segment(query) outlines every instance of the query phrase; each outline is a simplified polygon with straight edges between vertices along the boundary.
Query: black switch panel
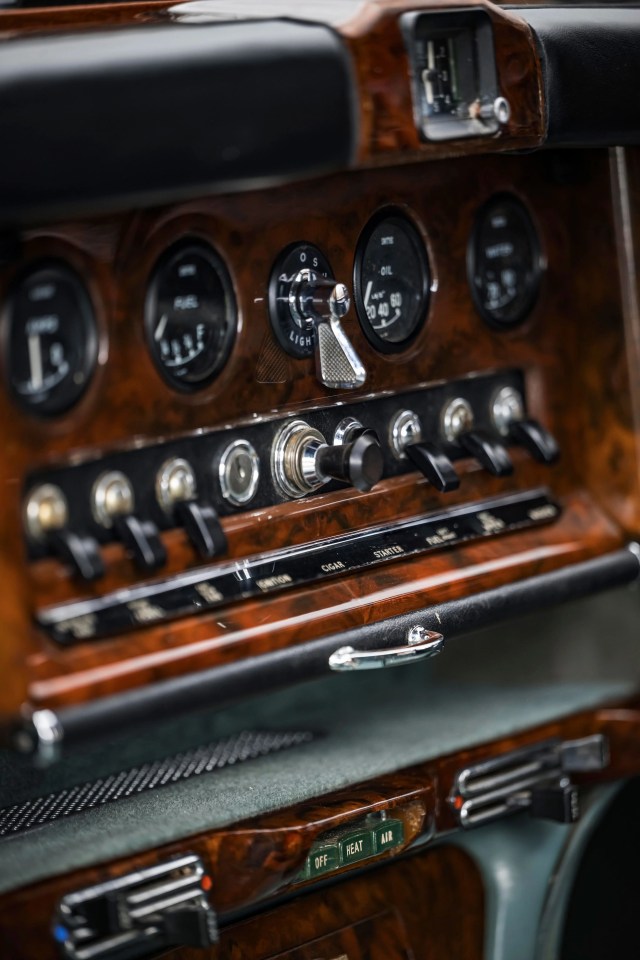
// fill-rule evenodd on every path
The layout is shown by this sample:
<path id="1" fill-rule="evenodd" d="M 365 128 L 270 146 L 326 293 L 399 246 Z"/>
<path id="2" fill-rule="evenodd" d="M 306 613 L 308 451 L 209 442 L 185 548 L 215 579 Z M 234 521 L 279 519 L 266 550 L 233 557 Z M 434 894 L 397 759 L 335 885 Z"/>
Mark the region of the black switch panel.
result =
<path id="1" fill-rule="evenodd" d="M 67 528 L 93 540 L 99 546 L 114 540 L 124 539 L 141 569 L 152 570 L 164 564 L 161 531 L 183 527 L 201 559 L 207 560 L 225 554 L 224 535 L 217 518 L 276 505 L 288 499 L 272 478 L 271 455 L 276 438 L 293 413 L 234 428 L 227 428 L 87 458 L 72 465 L 33 471 L 25 483 L 25 498 L 40 484 L 56 484 L 70 505 Z M 519 370 L 507 370 L 496 373 L 475 375 L 413 391 L 304 412 L 305 421 L 332 445 L 340 425 L 351 418 L 361 425 L 349 434 L 349 442 L 367 447 L 367 461 L 374 480 L 392 478 L 420 470 L 437 491 L 453 491 L 459 483 L 454 463 L 471 455 L 476 456 L 491 473 L 505 477 L 512 468 L 505 444 L 524 446 L 538 458 L 551 463 L 557 449 L 550 434 L 525 417 L 506 439 L 499 434 L 492 419 L 492 402 L 498 391 L 508 387 L 525 397 L 524 380 Z M 99 522 L 92 508 L 92 490 L 102 476 L 111 472 L 123 474 L 131 486 L 136 515 L 144 520 L 144 538 Z M 257 480 L 245 501 L 234 503 L 223 491 L 219 474 L 224 455 L 241 441 L 255 453 Z M 185 460 L 193 471 L 196 495 L 167 511 L 158 500 L 157 477 L 168 460 Z M 460 442 L 446 442 L 441 435 L 441 412 L 455 398 L 461 398 L 473 411 L 473 435 Z M 402 458 L 394 448 L 389 429 L 399 412 L 414 411 L 422 427 L 421 441 Z M 350 485 L 368 490 L 372 480 L 327 468 L 327 476 L 333 477 L 319 489 L 322 494 Z M 29 540 L 30 559 L 41 558 L 54 552 L 47 543 Z M 376 433 L 380 443 L 371 456 Z"/>

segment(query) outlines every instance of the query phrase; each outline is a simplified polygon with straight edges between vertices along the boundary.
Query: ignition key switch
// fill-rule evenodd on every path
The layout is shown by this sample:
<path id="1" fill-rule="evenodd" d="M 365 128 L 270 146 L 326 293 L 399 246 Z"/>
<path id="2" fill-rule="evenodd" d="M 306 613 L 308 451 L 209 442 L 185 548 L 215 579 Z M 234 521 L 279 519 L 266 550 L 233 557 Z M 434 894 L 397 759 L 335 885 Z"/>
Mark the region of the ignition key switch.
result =
<path id="1" fill-rule="evenodd" d="M 332 479 L 344 482 L 362 491 L 368 491 L 379 482 L 382 477 L 384 466 L 380 443 L 374 431 L 364 430 L 352 442 L 329 445 L 321 433 L 302 420 L 294 420 L 285 426 L 277 436 L 272 453 L 272 471 L 275 484 L 286 497 L 298 498 L 316 490 Z"/>

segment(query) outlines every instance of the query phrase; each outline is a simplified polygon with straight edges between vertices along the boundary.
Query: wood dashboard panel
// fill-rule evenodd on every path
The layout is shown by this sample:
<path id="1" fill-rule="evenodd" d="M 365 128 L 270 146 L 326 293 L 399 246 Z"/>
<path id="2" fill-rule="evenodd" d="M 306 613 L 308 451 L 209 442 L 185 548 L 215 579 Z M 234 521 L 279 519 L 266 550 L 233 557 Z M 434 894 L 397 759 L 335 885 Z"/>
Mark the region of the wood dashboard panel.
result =
<path id="1" fill-rule="evenodd" d="M 448 799 L 457 773 L 468 765 L 553 739 L 568 740 L 602 734 L 608 739 L 609 761 L 602 771 L 570 775 L 574 781 L 582 785 L 636 776 L 640 773 L 639 731 L 640 719 L 637 700 L 584 712 L 490 743 L 438 758 L 418 766 L 222 829 L 16 890 L 0 901 L 0 930 L 14 960 L 53 959 L 56 955 L 49 928 L 57 902 L 64 894 L 188 853 L 198 853 L 213 881 L 209 899 L 223 922 L 221 946 L 211 951 L 212 958 L 245 957 L 260 960 L 300 946 L 374 916 L 388 908 L 412 901 L 403 877 L 420 884 L 421 909 L 402 913 L 410 956 L 420 957 L 427 944 L 465 960 L 479 955 L 484 907 L 477 869 L 460 851 L 440 846 L 420 852 L 405 860 L 395 860 L 419 842 L 460 829 Z M 314 893 L 314 880 L 300 881 L 300 870 L 315 841 L 328 833 L 357 824 L 382 811 L 405 825 L 403 845 L 369 860 L 366 865 L 376 868 L 359 879 L 348 876 L 363 863 L 341 868 L 330 877 L 342 881 Z M 281 895 L 296 892 L 295 902 L 237 925 L 232 924 L 233 912 L 250 907 L 266 909 Z M 424 897 L 423 870 L 434 879 L 447 875 L 439 895 Z M 187 960 L 199 954 L 179 950 L 174 956 Z M 430 935 L 426 939 L 420 932 L 428 916 Z M 456 886 L 457 896 L 451 897 L 451 885 Z M 369 906 L 373 895 L 377 908 Z"/>
<path id="2" fill-rule="evenodd" d="M 336 888 L 308 896 L 262 917 L 233 926 L 223 934 L 219 948 L 211 952 L 211 959 L 276 960 L 335 960 L 343 954 L 354 960 L 436 960 L 443 956 L 464 960 L 480 960 L 483 954 L 484 912 L 484 892 L 479 868 L 468 855 L 452 847 L 444 847 L 407 862 L 386 867 L 375 874 L 349 881 L 344 889 Z M 175 960 L 195 960 L 196 952 L 177 951 Z M 323 937 L 324 932 L 338 929 L 337 933 Z"/>
<path id="3" fill-rule="evenodd" d="M 498 84 L 512 111 L 509 120 L 494 134 L 474 139 L 424 143 L 416 130 L 410 83 L 410 67 L 399 19 L 408 10 L 442 11 L 461 7 L 455 0 L 416 0 L 369 0 L 326 10 L 308 9 L 290 0 L 279 5 L 277 13 L 266 15 L 326 23 L 340 35 L 351 55 L 355 85 L 354 95 L 359 134 L 354 166 L 359 169 L 384 164 L 406 164 L 420 159 L 474 155 L 541 146 L 545 135 L 545 104 L 540 62 L 534 38 L 528 25 L 516 14 L 484 0 L 472 0 L 464 6 L 486 11 L 493 26 Z M 0 39 L 37 32 L 59 33 L 103 27 L 131 27 L 137 29 L 154 24 L 207 22 L 207 11 L 182 0 L 172 3 L 161 0 L 146 0 L 140 3 L 122 4 L 111 3 L 16 11 L 0 11 Z M 232 5 L 227 9 L 218 4 L 212 18 L 219 20 L 227 14 L 230 20 L 265 16 L 258 8 L 241 12 Z"/>
<path id="4" fill-rule="evenodd" d="M 69 414 L 44 422 L 19 412 L 4 391 L 0 396 L 0 415 L 6 425 L 0 481 L 5 505 L 0 522 L 0 565 L 4 586 L 0 614 L 4 637 L 0 663 L 13 680 L 0 691 L 0 710 L 7 720 L 23 705 L 58 707 L 259 653 L 485 589 L 611 551 L 639 530 L 635 427 L 630 396 L 621 292 L 616 281 L 616 232 L 607 153 L 471 158 L 337 175 L 303 185 L 185 203 L 181 206 L 30 229 L 22 234 L 19 254 L 0 271 L 0 299 L 24 265 L 44 257 L 62 257 L 85 277 L 96 306 L 102 336 L 98 371 L 83 399 Z M 386 395 L 480 373 L 507 369 L 523 372 L 530 414 L 548 427 L 561 443 L 561 461 L 551 468 L 534 463 L 524 451 L 514 449 L 515 474 L 510 478 L 492 479 L 471 460 L 458 463 L 463 480 L 458 492 L 441 496 L 415 473 L 384 480 L 368 494 L 348 489 L 223 518 L 231 558 L 286 544 L 296 544 L 501 494 L 547 486 L 564 508 L 560 520 L 548 526 L 445 550 L 422 560 L 400 561 L 370 572 L 235 605 L 222 612 L 139 629 L 120 637 L 62 649 L 33 627 L 33 610 L 47 604 L 97 595 L 142 582 L 124 549 L 115 544 L 105 546 L 106 576 L 94 585 L 78 583 L 57 560 L 26 563 L 21 511 L 25 475 L 64 463 L 228 425 L 239 433 L 256 418 L 293 416 L 346 401 Z M 312 362 L 285 356 L 271 334 L 265 298 L 270 272 L 280 250 L 296 239 L 314 243 L 327 255 L 336 277 L 351 282 L 357 240 L 370 217 L 384 208 L 402 209 L 416 224 L 428 252 L 433 281 L 429 314 L 421 334 L 404 353 L 384 355 L 373 350 L 352 311 L 344 325 L 367 369 L 367 383 L 357 391 L 339 393 L 318 385 Z M 208 388 L 193 394 L 177 394 L 161 378 L 147 353 L 141 315 L 149 276 L 161 252 L 184 235 L 209 241 L 229 267 L 238 304 L 240 331 L 227 367 Z M 530 212 L 541 240 L 546 267 L 537 304 L 525 324 L 504 332 L 490 328 L 476 313 L 466 278 L 466 249 L 478 209 L 487 198 L 505 191 L 519 198 Z M 198 560 L 179 529 L 162 534 L 169 556 L 163 576 L 198 567 Z"/>

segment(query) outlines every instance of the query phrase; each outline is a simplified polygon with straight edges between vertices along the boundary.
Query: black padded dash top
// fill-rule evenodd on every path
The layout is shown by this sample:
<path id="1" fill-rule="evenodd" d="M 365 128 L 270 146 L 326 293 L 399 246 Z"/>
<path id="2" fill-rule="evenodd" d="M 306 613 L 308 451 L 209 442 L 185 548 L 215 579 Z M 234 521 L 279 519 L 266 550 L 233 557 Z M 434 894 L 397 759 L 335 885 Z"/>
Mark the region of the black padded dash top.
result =
<path id="1" fill-rule="evenodd" d="M 640 8 L 598 7 L 521 8 L 517 11 L 530 25 L 535 35 L 542 63 L 547 111 L 547 143 L 576 146 L 640 144 Z"/>
<path id="2" fill-rule="evenodd" d="M 0 70 L 0 224 L 54 215 L 174 201 L 204 193 L 255 186 L 346 168 L 353 156 L 358 135 L 350 59 L 342 41 L 328 26 L 280 21 L 190 24 L 165 23 L 24 37 L 3 45 Z"/>

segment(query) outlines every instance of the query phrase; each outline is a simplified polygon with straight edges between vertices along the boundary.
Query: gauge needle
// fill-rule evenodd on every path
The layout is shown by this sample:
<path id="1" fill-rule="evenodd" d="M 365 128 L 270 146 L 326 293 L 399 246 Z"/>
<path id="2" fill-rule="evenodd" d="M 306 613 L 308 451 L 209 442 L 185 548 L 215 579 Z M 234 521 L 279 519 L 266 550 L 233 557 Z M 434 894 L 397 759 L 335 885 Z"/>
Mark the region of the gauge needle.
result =
<path id="1" fill-rule="evenodd" d="M 373 285 L 373 281 L 369 281 L 366 288 L 364 299 L 364 306 L 366 310 Z"/>
<path id="2" fill-rule="evenodd" d="M 156 342 L 160 341 L 163 335 L 168 322 L 168 314 L 163 314 L 157 327 L 154 336 Z"/>
<path id="3" fill-rule="evenodd" d="M 28 338 L 28 350 L 30 366 L 30 373 L 31 383 L 34 390 L 39 390 L 43 384 L 43 367 L 42 362 L 41 339 L 39 334 L 31 334 Z"/>

